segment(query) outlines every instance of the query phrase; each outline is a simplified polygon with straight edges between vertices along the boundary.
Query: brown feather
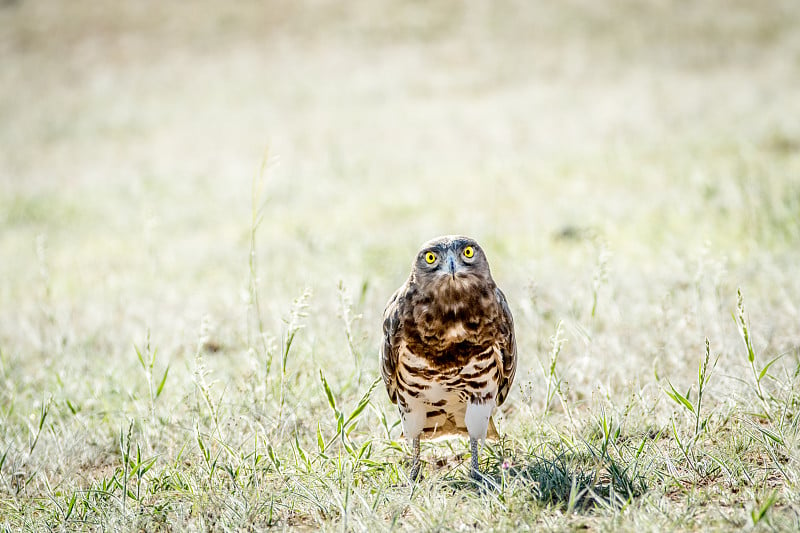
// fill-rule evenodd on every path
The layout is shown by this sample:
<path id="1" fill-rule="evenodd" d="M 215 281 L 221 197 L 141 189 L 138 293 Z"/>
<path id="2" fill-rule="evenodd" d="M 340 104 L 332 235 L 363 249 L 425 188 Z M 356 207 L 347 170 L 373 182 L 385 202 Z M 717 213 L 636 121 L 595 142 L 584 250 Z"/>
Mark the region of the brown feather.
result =
<path id="1" fill-rule="evenodd" d="M 514 379 L 516 368 L 516 348 L 513 319 L 504 295 L 492 279 L 486 259 L 477 243 L 464 237 L 445 237 L 425 244 L 415 260 L 409 278 L 391 297 L 384 312 L 383 330 L 384 340 L 381 346 L 381 372 L 390 400 L 399 406 L 401 414 L 408 413 L 409 405 L 427 405 L 421 438 L 433 438 L 467 433 L 464 416 L 468 401 L 484 402 L 491 397 L 498 406 L 505 401 Z M 461 264 L 446 271 L 441 264 L 428 265 L 424 258 L 426 253 L 433 252 L 439 262 L 451 249 L 463 250 L 465 246 L 474 247 L 475 255 L 471 258 L 458 257 Z M 497 438 L 496 427 L 490 418 L 487 438 Z M 437 391 L 450 399 L 435 400 Z"/>

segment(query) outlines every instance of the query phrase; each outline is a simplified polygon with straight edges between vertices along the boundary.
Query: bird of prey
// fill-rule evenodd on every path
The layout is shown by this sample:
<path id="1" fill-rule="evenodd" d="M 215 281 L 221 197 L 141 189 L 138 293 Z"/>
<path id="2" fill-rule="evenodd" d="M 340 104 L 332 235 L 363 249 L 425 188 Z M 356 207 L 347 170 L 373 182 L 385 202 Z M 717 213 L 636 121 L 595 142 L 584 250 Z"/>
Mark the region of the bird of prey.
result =
<path id="1" fill-rule="evenodd" d="M 478 460 L 478 443 L 498 435 L 491 416 L 495 408 L 504 402 L 514 379 L 517 359 L 513 319 L 504 295 L 493 281 L 485 253 L 475 240 L 461 236 L 443 236 L 425 243 L 414 259 L 409 278 L 391 297 L 384 312 L 381 372 L 390 400 L 398 405 L 404 435 L 412 444 L 413 456 L 410 478 L 415 482 L 420 472 L 420 438 L 430 439 L 455 435 L 468 435 L 470 440 L 472 478 L 481 479 Z"/>

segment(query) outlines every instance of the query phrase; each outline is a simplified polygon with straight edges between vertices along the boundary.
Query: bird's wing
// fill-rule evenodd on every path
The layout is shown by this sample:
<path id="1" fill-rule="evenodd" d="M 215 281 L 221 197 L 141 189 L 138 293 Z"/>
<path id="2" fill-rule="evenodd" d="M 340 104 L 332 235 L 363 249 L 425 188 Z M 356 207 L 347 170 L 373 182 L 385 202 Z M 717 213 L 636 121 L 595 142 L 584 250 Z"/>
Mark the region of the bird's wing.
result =
<path id="1" fill-rule="evenodd" d="M 404 293 L 405 285 L 394 293 L 387 304 L 384 312 L 383 331 L 383 342 L 381 346 L 380 361 L 380 366 L 381 374 L 389 396 L 392 403 L 397 403 L 397 382 L 396 373 L 398 357 L 398 347 L 396 339 L 396 334 L 399 326 L 401 306 L 403 300 L 401 296 Z"/>
<path id="2" fill-rule="evenodd" d="M 501 315 L 499 319 L 499 333 L 497 341 L 497 345 L 502 355 L 502 364 L 498 394 L 497 399 L 497 405 L 502 404 L 506 397 L 514 380 L 517 364 L 516 343 L 515 339 L 513 317 L 509 308 L 505 296 L 499 288 L 495 288 L 495 294 L 501 309 Z"/>

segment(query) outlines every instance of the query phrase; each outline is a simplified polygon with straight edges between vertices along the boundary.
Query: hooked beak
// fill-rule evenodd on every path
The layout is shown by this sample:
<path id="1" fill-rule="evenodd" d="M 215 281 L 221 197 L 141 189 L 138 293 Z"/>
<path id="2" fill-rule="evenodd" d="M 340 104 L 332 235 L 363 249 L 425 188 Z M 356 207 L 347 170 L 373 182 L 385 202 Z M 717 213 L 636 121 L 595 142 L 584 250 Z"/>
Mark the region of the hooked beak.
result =
<path id="1" fill-rule="evenodd" d="M 451 251 L 447 256 L 447 263 L 449 271 L 453 280 L 455 281 L 455 268 L 456 270 L 455 258 Z"/>

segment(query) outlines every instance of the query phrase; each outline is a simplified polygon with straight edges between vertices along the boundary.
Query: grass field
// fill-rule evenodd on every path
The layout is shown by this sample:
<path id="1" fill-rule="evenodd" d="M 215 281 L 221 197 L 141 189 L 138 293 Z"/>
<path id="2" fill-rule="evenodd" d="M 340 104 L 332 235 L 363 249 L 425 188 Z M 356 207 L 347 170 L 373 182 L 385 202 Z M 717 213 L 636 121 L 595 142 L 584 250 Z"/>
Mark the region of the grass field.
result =
<path id="1" fill-rule="evenodd" d="M 800 518 L 800 5 L 796 1 L 444 2 L 131 2 L 14 0 L 0 3 L 0 530 L 242 530 L 267 528 L 340 531 L 591 530 L 799 530 Z M 406 481 L 408 446 L 400 437 L 399 418 L 377 379 L 382 310 L 423 241 L 447 232 L 470 235 L 482 243 L 515 317 L 520 362 L 512 394 L 495 419 L 504 439 L 484 447 L 480 464 L 497 486 L 484 490 L 470 483 L 468 444 L 460 440 L 423 444 L 424 479 L 412 487 Z"/>

